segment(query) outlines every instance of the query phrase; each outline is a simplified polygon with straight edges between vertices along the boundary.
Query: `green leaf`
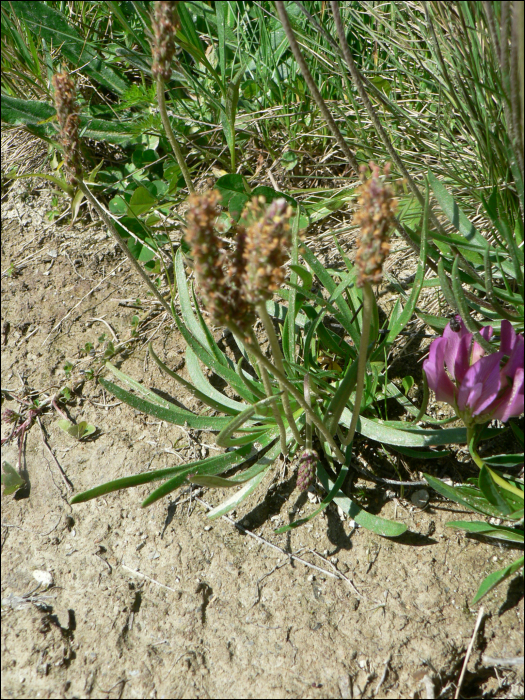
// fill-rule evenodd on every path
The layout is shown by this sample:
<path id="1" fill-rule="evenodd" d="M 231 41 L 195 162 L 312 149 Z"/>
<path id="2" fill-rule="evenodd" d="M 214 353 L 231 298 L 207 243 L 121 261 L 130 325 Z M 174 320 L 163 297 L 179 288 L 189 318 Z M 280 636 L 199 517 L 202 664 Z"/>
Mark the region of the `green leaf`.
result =
<path id="1" fill-rule="evenodd" d="M 474 605 L 478 603 L 484 596 L 505 579 L 512 575 L 524 566 L 525 558 L 522 556 L 514 562 L 506 567 L 487 576 L 480 586 L 471 604 Z"/>
<path id="2" fill-rule="evenodd" d="M 483 461 L 490 466 L 496 466 L 513 467 L 522 465 L 524 461 L 524 456 L 522 452 L 517 454 L 510 454 L 496 455 L 489 457 L 484 457 Z"/>
<path id="3" fill-rule="evenodd" d="M 234 221 L 238 222 L 241 215 L 247 203 L 250 199 L 248 195 L 244 193 L 235 192 L 229 199 L 228 204 L 228 211 Z"/>
<path id="4" fill-rule="evenodd" d="M 207 430 L 220 431 L 229 424 L 230 418 L 224 417 L 200 416 L 170 404 L 170 408 L 166 408 L 156 403 L 152 403 L 128 392 L 116 385 L 102 378 L 98 381 L 118 399 L 126 403 L 135 409 L 164 421 L 177 425 L 183 426 L 187 424 L 191 428 L 199 430 Z"/>
<path id="5" fill-rule="evenodd" d="M 499 510 L 502 515 L 507 515 L 513 512 L 523 504 L 518 503 L 516 498 L 513 498 L 511 493 L 507 491 L 494 481 L 491 473 L 487 467 L 483 465 L 480 470 L 480 474 L 478 480 L 478 486 L 487 500 Z"/>
<path id="6" fill-rule="evenodd" d="M 278 440 L 275 445 L 268 451 L 260 461 L 264 465 L 264 469 L 261 471 L 249 481 L 237 492 L 220 504 L 208 512 L 207 516 L 210 520 L 218 518 L 236 508 L 256 489 L 280 453 L 280 444 Z"/>
<path id="7" fill-rule="evenodd" d="M 232 433 L 239 431 L 244 424 L 258 412 L 265 414 L 261 409 L 265 409 L 268 417 L 265 419 L 269 422 L 273 422 L 271 419 L 272 413 L 269 404 L 276 398 L 275 396 L 266 398 L 248 407 L 228 422 L 228 424 L 219 434 L 216 439 L 216 443 L 221 447 L 228 447 L 234 445 L 235 441 L 231 437 Z"/>
<path id="8" fill-rule="evenodd" d="M 415 382 L 413 377 L 409 375 L 403 378 L 402 383 L 403 389 L 407 395 L 410 390 Z"/>
<path id="9" fill-rule="evenodd" d="M 197 357 L 191 348 L 188 345 L 185 352 L 186 356 L 186 367 L 193 385 L 209 398 L 213 400 L 219 408 L 217 409 L 227 413 L 235 415 L 247 408 L 246 404 L 230 398 L 215 389 L 204 375 L 199 364 Z"/>
<path id="10" fill-rule="evenodd" d="M 68 420 L 62 419 L 57 421 L 57 425 L 64 431 L 76 439 L 80 440 L 96 432 L 96 428 L 95 426 L 84 421 L 82 421 L 77 424 L 73 424 Z"/>
<path id="11" fill-rule="evenodd" d="M 406 525 L 402 523 L 393 522 L 367 512 L 340 491 L 339 491 L 333 500 L 343 511 L 357 522 L 361 526 L 381 536 L 388 537 L 397 537 L 404 533 L 407 529 Z M 326 491 L 330 491 L 335 486 L 322 466 L 318 463 L 318 477 Z"/>
<path id="12" fill-rule="evenodd" d="M 215 410 L 231 415 L 236 415 L 239 409 L 234 409 L 227 404 L 220 401 L 215 400 L 215 395 L 204 393 L 198 388 L 180 376 L 165 365 L 155 353 L 150 342 L 149 347 L 149 351 L 154 360 L 160 368 L 163 371 L 183 386 L 196 398 Z M 210 385 L 215 392 L 224 398 L 228 398 L 222 395 Z M 244 403 L 239 405 L 244 408 Z M 189 348 L 186 349 L 188 353 Z"/>
<path id="13" fill-rule="evenodd" d="M 180 2 L 177 7 L 179 17 L 181 24 L 181 28 L 185 38 L 191 46 L 195 49 L 197 54 L 204 58 L 205 56 L 203 47 L 195 28 L 192 18 L 186 7 L 186 3 Z"/>
<path id="14" fill-rule="evenodd" d="M 85 37 L 79 34 L 66 14 L 57 11 L 45 3 L 28 0 L 20 3 L 12 4 L 11 8 L 19 18 L 23 18 L 30 30 L 37 36 L 41 37 L 56 50 L 60 47 L 60 53 L 76 68 L 81 68 L 84 73 L 116 94 L 121 96 L 129 87 L 129 83 L 123 75 L 113 69 Z"/>
<path id="15" fill-rule="evenodd" d="M 224 207 L 228 206 L 230 201 L 236 194 L 249 195 L 249 190 L 247 190 L 243 176 L 239 174 L 228 174 L 221 177 L 216 181 L 215 186 L 220 192 L 222 199 L 222 203 Z"/>
<path id="16" fill-rule="evenodd" d="M 482 522 L 476 521 L 472 522 L 458 521 L 450 521 L 446 523 L 446 527 L 455 527 L 466 531 L 473 534 L 479 534 L 496 539 L 506 541 L 519 542 L 523 543 L 524 539 L 524 535 L 523 530 L 504 526 L 495 526 Z"/>
<path id="17" fill-rule="evenodd" d="M 334 314 L 336 319 L 345 329 L 352 339 L 357 348 L 359 346 L 360 336 L 359 328 L 353 319 L 354 315 L 346 302 L 340 294 L 335 301 L 340 313 Z M 318 278 L 322 285 L 328 292 L 331 296 L 335 291 L 337 286 L 334 282 L 325 268 L 307 246 L 302 246 L 301 253 L 307 263 Z"/>
<path id="18" fill-rule="evenodd" d="M 520 429 L 518 425 L 513 422 L 510 422 L 510 425 L 513 432 L 520 445 L 523 447 L 524 445 L 524 432 Z"/>
<path id="19" fill-rule="evenodd" d="M 157 204 L 157 200 L 150 193 L 145 187 L 141 186 L 134 191 L 129 203 L 129 212 L 133 215 L 137 217 L 148 211 Z"/>
<path id="20" fill-rule="evenodd" d="M 286 151 L 281 157 L 281 163 L 284 169 L 288 171 L 293 170 L 299 161 L 298 155 L 292 151 Z"/>
<path id="21" fill-rule="evenodd" d="M 3 472 L 1 476 L 1 483 L 4 485 L 3 496 L 11 495 L 27 484 L 14 467 L 8 462 L 4 461 L 2 464 Z"/>
<path id="22" fill-rule="evenodd" d="M 409 422 L 401 425 L 406 425 L 406 429 L 396 429 L 377 419 L 373 420 L 360 416 L 358 421 L 356 430 L 364 436 L 389 445 L 408 447 L 426 447 L 451 444 L 467 444 L 467 433 L 465 428 L 454 428 L 438 430 L 431 429 L 411 428 Z M 342 414 L 340 421 L 345 427 L 349 427 L 351 419 L 351 413 L 346 407 Z"/>
<path id="23" fill-rule="evenodd" d="M 431 487 L 443 496 L 475 512 L 492 517 L 501 517 L 501 513 L 485 498 L 480 490 L 476 488 L 466 486 L 454 487 L 449 485 L 438 479 L 427 474 L 423 475 Z"/>
<path id="24" fill-rule="evenodd" d="M 187 474 L 198 471 L 210 470 L 214 473 L 221 473 L 242 463 L 251 456 L 253 446 L 247 445 L 237 450 L 184 465 L 141 473 L 116 479 L 75 495 L 71 500 L 71 504 L 84 502 L 92 499 L 121 489 L 133 487 L 160 480 L 182 477 L 181 484 L 186 482 Z"/>
<path id="25" fill-rule="evenodd" d="M 175 272 L 180 305 L 184 324 L 192 335 L 206 351 L 212 354 L 212 350 L 206 334 L 196 318 L 191 304 L 187 281 L 184 269 L 183 254 L 181 247 L 178 248 L 175 258 Z"/>
<path id="26" fill-rule="evenodd" d="M 443 212 L 458 231 L 468 242 L 473 242 L 483 249 L 489 246 L 488 242 L 477 230 L 457 204 L 452 196 L 447 190 L 441 181 L 429 170 L 428 173 L 428 179 L 433 192 Z"/>
<path id="27" fill-rule="evenodd" d="M 51 105 L 43 102 L 32 100 L 25 100 L 1 94 L 1 103 L 2 121 L 12 125 L 26 125 L 28 124 L 39 125 L 49 121 L 56 113 L 55 108 Z M 45 126 L 46 133 L 51 136 L 57 136 L 57 132 L 48 122 Z"/>

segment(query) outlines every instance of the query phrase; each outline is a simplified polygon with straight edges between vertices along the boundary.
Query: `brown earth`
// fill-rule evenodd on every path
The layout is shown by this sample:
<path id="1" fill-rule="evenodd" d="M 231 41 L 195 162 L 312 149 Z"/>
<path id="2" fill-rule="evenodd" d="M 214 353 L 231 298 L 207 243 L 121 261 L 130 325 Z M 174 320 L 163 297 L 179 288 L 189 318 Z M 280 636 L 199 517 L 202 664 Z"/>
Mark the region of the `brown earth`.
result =
<path id="1" fill-rule="evenodd" d="M 218 505 L 227 493 L 213 490 L 175 493 L 145 510 L 139 507 L 150 486 L 117 493 L 71 507 L 67 501 L 71 494 L 45 444 L 43 434 L 76 492 L 121 476 L 182 463 L 215 453 L 213 434 L 197 433 L 156 421 L 119 402 L 81 372 L 99 364 L 110 339 L 115 347 L 130 340 L 129 348 L 116 356 L 125 373 L 169 394 L 187 408 L 199 411 L 198 402 L 165 377 L 148 358 L 146 340 L 151 337 L 158 353 L 171 367 L 182 367 L 183 343 L 176 329 L 150 299 L 105 231 L 84 219 L 70 226 L 67 217 L 57 224 L 47 221 L 54 193 L 46 182 L 17 181 L 3 196 L 2 265 L 2 388 L 15 397 L 50 396 L 66 385 L 77 388 L 65 410 L 74 421 L 86 420 L 98 428 L 93 437 L 79 442 L 59 429 L 57 412 L 46 411 L 27 433 L 21 468 L 29 487 L 2 499 L 2 697 L 33 698 L 232 698 L 395 698 L 452 697 L 479 612 L 469 605 L 483 576 L 515 560 L 516 552 L 474 540 L 444 525 L 459 514 L 437 498 L 423 512 L 406 497 L 377 488 L 368 492 L 370 508 L 385 517 L 405 521 L 411 534 L 395 542 L 355 527 L 333 507 L 304 527 L 279 536 L 272 531 L 298 511 L 311 512 L 314 503 L 296 490 L 293 468 L 277 469 L 231 519 L 207 520 L 205 504 Z M 495 668 L 481 658 L 523 655 L 523 602 L 520 577 L 499 587 L 483 600 L 485 615 L 475 641 L 461 697 L 523 697 L 523 667 Z M 1 458 L 17 467 L 17 444 L 6 443 Z M 38 585 L 34 572 L 48 572 L 54 583 Z M 140 315 L 139 339 L 133 339 L 132 316 Z M 18 410 L 21 404 L 6 399 L 2 408 Z M 11 427 L 2 423 L 3 438 Z"/>

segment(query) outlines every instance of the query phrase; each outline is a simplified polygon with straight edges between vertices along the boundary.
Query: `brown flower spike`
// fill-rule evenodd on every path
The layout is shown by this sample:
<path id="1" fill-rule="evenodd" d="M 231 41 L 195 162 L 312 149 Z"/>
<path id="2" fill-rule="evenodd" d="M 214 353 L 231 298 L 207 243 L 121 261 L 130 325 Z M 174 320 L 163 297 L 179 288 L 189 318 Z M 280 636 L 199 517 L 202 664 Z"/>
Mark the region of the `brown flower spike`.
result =
<path id="1" fill-rule="evenodd" d="M 254 197 L 246 206 L 244 214 L 258 219 L 248 227 L 245 253 L 246 269 L 246 283 L 245 288 L 248 301 L 253 305 L 269 299 L 277 291 L 284 280 L 285 271 L 282 267 L 288 258 L 287 250 L 291 240 L 291 229 L 289 223 L 292 213 L 292 207 L 282 198 L 273 201 L 265 211 L 265 197 Z"/>
<path id="2" fill-rule="evenodd" d="M 253 311 L 246 301 L 243 287 L 244 281 L 244 258 L 245 232 L 239 228 L 235 251 L 231 254 L 224 249 L 214 227 L 217 218 L 220 212 L 221 195 L 216 189 L 201 195 L 193 194 L 188 201 L 190 206 L 187 216 L 186 240 L 192 249 L 199 289 L 207 309 L 216 325 L 227 325 L 232 320 L 244 329 L 252 327 L 255 320 Z"/>
<path id="3" fill-rule="evenodd" d="M 359 208 L 354 217 L 354 222 L 360 226 L 361 230 L 360 239 L 355 261 L 357 269 L 357 285 L 362 288 L 365 283 L 379 283 L 382 278 L 382 268 L 386 257 L 389 251 L 388 232 L 393 223 L 397 202 L 394 198 L 392 190 L 384 181 L 380 180 L 378 166 L 371 162 L 372 177 L 360 187 Z M 389 173 L 389 163 L 384 168 L 385 178 Z M 362 171 L 367 167 L 362 166 Z"/>
<path id="4" fill-rule="evenodd" d="M 78 113 L 79 107 L 76 101 L 76 92 L 74 83 L 67 73 L 60 73 L 53 76 L 52 81 L 54 89 L 54 98 L 58 121 L 60 126 L 60 137 L 64 150 L 64 163 L 69 182 L 74 185 L 82 178 L 82 168 L 80 154 L 80 141 L 78 132 L 80 121 Z"/>
<path id="5" fill-rule="evenodd" d="M 177 3 L 172 1 L 166 1 L 162 0 L 153 3 L 154 7 L 154 14 L 152 20 L 152 27 L 154 36 L 152 43 L 152 74 L 155 79 L 160 77 L 165 81 L 169 80 L 171 76 L 171 62 L 176 50 L 175 35 L 181 26 L 176 7 Z"/>
<path id="6" fill-rule="evenodd" d="M 186 239 L 191 248 L 195 263 L 195 270 L 201 293 L 206 307 L 216 325 L 228 325 L 231 321 L 245 331 L 251 329 L 255 321 L 254 306 L 272 296 L 284 279 L 283 265 L 287 258 L 286 250 L 290 241 L 290 227 L 288 222 L 292 214 L 291 208 L 284 199 L 275 200 L 266 210 L 264 198 L 253 198 L 244 211 L 244 217 L 254 221 L 247 229 L 240 225 L 236 226 L 235 246 L 233 250 L 226 250 L 214 227 L 219 212 L 220 194 L 215 190 L 201 195 L 191 195 L 188 201 L 190 206 L 187 217 Z"/>
<path id="7" fill-rule="evenodd" d="M 307 449 L 301 454 L 298 467 L 297 486 L 300 490 L 305 491 L 315 482 L 318 454 L 313 450 Z"/>

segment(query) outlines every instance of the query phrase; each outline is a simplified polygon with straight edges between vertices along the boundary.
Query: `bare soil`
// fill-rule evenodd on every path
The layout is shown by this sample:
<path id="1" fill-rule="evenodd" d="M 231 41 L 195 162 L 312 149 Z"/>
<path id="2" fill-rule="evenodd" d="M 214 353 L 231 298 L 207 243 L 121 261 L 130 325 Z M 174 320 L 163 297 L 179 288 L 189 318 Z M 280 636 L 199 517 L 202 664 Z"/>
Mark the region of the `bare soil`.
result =
<path id="1" fill-rule="evenodd" d="M 132 377 L 168 394 L 189 409 L 199 410 L 198 403 L 148 361 L 146 340 L 151 337 L 161 358 L 184 373 L 182 338 L 149 297 L 104 229 L 85 218 L 74 224 L 48 222 L 53 193 L 48 183 L 36 180 L 15 182 L 2 199 L 2 388 L 14 396 L 50 395 L 67 384 L 75 392 L 65 409 L 76 423 L 84 419 L 98 428 L 93 437 L 79 442 L 57 427 L 58 413 L 49 409 L 28 432 L 20 468 L 29 486 L 2 501 L 2 697 L 31 698 L 399 698 L 452 697 L 479 612 L 469 605 L 483 576 L 515 560 L 516 552 L 472 539 L 444 525 L 451 519 L 477 519 L 435 498 L 424 511 L 412 504 L 408 488 L 403 496 L 377 488 L 368 492 L 368 508 L 384 517 L 405 521 L 411 533 L 397 540 L 383 539 L 355 525 L 333 507 L 304 527 L 276 536 L 273 529 L 289 521 L 293 510 L 312 511 L 312 500 L 296 490 L 293 466 L 278 466 L 262 487 L 230 518 L 208 521 L 206 504 L 218 505 L 227 492 L 208 490 L 178 492 L 144 510 L 139 505 L 151 487 L 119 492 L 73 507 L 67 502 L 71 494 L 44 442 L 44 437 L 76 492 L 118 477 L 193 460 L 216 452 L 213 435 L 161 423 L 120 403 L 81 371 L 98 366 L 110 340 L 118 351 L 113 361 Z M 523 656 L 521 577 L 496 588 L 483 602 L 485 615 L 474 644 L 461 697 L 523 697 L 523 667 L 495 668 L 481 658 Z M 19 449 L 13 440 L 2 448 L 2 459 L 17 467 Z M 34 572 L 48 572 L 53 583 L 38 585 Z M 138 315 L 142 326 L 134 340 L 132 316 Z M 18 410 L 21 404 L 6 399 L 1 407 Z M 10 425 L 2 423 L 2 438 L 9 434 Z"/>

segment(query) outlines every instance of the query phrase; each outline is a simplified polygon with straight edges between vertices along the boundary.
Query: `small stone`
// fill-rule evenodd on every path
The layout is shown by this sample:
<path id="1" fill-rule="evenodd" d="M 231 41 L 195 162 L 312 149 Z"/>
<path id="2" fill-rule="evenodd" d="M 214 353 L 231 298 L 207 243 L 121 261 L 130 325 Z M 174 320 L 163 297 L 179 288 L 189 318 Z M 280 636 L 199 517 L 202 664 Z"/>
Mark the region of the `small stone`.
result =
<path id="1" fill-rule="evenodd" d="M 420 489 L 416 491 L 411 495 L 411 502 L 416 506 L 420 508 L 425 508 L 428 503 L 429 499 L 429 492 L 425 489 Z"/>
<path id="2" fill-rule="evenodd" d="M 48 587 L 52 586 L 54 582 L 52 576 L 49 572 L 41 570 L 34 570 L 32 573 L 34 579 L 40 584 L 44 586 Z"/>

